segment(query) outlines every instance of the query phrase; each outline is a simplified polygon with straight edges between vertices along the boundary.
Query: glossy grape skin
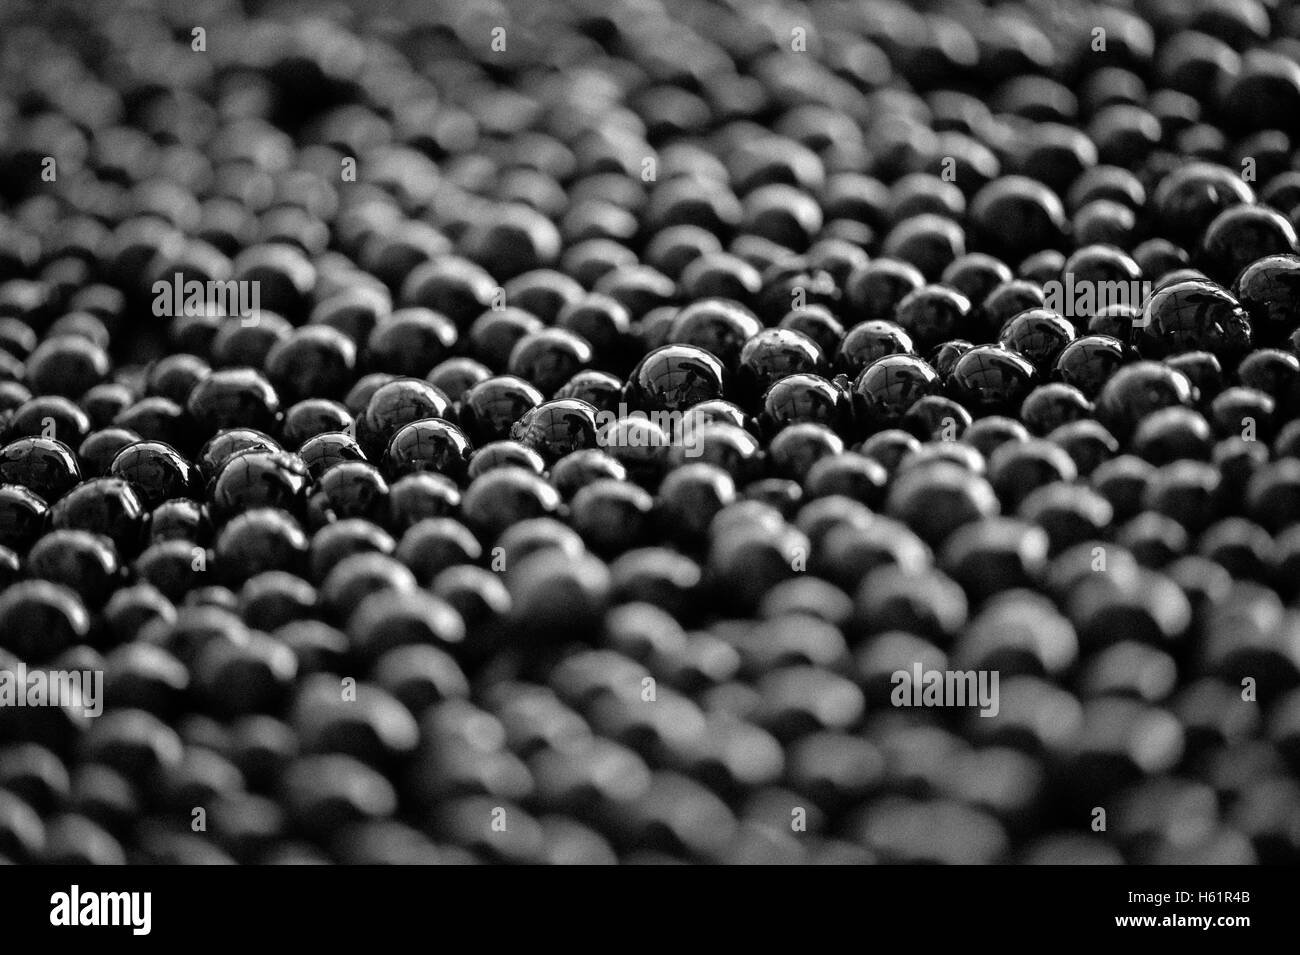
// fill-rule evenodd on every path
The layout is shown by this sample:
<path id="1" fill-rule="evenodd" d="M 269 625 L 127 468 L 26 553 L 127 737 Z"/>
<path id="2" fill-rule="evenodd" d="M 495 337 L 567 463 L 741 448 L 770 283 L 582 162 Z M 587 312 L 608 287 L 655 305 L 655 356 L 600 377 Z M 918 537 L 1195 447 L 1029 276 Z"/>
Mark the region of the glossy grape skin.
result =
<path id="1" fill-rule="evenodd" d="M 514 376 L 501 376 L 487 379 L 473 386 L 465 394 L 459 416 L 461 426 L 472 441 L 481 444 L 507 437 L 510 429 L 523 414 L 541 404 L 544 399 L 540 391 L 528 383 Z"/>
<path id="2" fill-rule="evenodd" d="M 859 428 L 869 432 L 897 425 L 916 401 L 927 395 L 937 395 L 942 387 L 937 372 L 921 359 L 906 354 L 882 357 L 868 365 L 854 382 L 852 390 L 854 410 Z"/>
<path id="3" fill-rule="evenodd" d="M 250 450 L 239 454 L 227 461 L 215 480 L 210 494 L 214 515 L 218 520 L 226 520 L 247 509 L 267 506 L 283 508 L 292 515 L 300 514 L 306 503 L 310 481 L 308 470 L 299 457 L 290 453 Z"/>
<path id="4" fill-rule="evenodd" d="M 1235 364 L 1251 346 L 1252 327 L 1244 309 L 1229 292 L 1209 281 L 1190 279 L 1163 285 L 1156 289 L 1143 307 L 1141 341 L 1144 356 L 1160 357 L 1192 350 L 1209 351 L 1228 364 Z"/>
<path id="5" fill-rule="evenodd" d="M 1000 414 L 1016 410 L 1032 388 L 1036 378 L 1034 367 L 1027 360 L 1004 348 L 988 345 L 974 348 L 965 353 L 954 366 L 947 387 L 952 396 L 975 414 Z"/>
<path id="6" fill-rule="evenodd" d="M 250 427 L 269 433 L 277 428 L 280 412 L 280 398 L 270 383 L 259 373 L 249 368 L 217 369 L 198 382 L 191 391 L 186 406 L 190 415 L 208 436 L 223 428 Z"/>
<path id="7" fill-rule="evenodd" d="M 1048 309 L 1029 309 L 1012 318 L 1003 328 L 999 336 L 999 343 L 1029 361 L 1034 367 L 1037 374 L 1042 376 L 1052 369 L 1062 352 L 1075 340 L 1075 329 L 1067 319 Z"/>
<path id="8" fill-rule="evenodd" d="M 12 442 L 0 449 L 0 482 L 19 485 L 26 488 L 47 502 L 54 502 L 77 485 L 81 478 L 80 469 L 72 450 L 59 441 L 47 438 L 27 437 Z"/>
<path id="9" fill-rule="evenodd" d="M 1249 315 L 1254 336 L 1262 345 L 1281 343 L 1300 323 L 1300 256 L 1288 255 L 1270 255 L 1252 262 L 1234 280 L 1232 291 Z"/>
<path id="10" fill-rule="evenodd" d="M 628 381 L 628 395 L 632 406 L 644 411 L 680 411 L 700 401 L 723 397 L 723 383 L 724 369 L 721 360 L 703 349 L 689 345 L 666 345 L 648 354 L 637 366 Z"/>

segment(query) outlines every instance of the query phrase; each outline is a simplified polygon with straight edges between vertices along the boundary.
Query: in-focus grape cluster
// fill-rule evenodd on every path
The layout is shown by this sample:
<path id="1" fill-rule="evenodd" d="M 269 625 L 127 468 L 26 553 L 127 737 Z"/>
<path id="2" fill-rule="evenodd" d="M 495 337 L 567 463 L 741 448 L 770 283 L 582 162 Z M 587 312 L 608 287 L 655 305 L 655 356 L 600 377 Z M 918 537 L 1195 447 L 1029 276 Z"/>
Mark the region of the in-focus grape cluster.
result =
<path id="1" fill-rule="evenodd" d="M 1300 16 L 1274 0 L 723 2 L 716 0 L 384 0 L 334 5 L 209 3 L 43 4 L 0 29 L 0 673 L 102 673 L 102 714 L 79 705 L 0 705 L 0 858 L 20 862 L 1244 863 L 1300 860 L 1300 140 Z M 993 679 L 991 705 L 929 705 L 911 686 L 926 672 Z"/>

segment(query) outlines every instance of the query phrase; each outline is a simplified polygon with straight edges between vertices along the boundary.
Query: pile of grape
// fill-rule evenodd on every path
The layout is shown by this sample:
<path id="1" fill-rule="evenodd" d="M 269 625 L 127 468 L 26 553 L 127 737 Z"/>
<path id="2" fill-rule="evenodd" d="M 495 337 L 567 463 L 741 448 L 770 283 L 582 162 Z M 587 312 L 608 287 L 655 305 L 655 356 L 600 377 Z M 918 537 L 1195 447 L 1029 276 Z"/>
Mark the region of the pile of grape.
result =
<path id="1" fill-rule="evenodd" d="M 996 863 L 1300 862 L 1300 11 L 1284 0 L 942 1 L 875 0 L 370 0 L 347 3 L 46 3 L 0 25 L 0 860 L 27 862 Z"/>

